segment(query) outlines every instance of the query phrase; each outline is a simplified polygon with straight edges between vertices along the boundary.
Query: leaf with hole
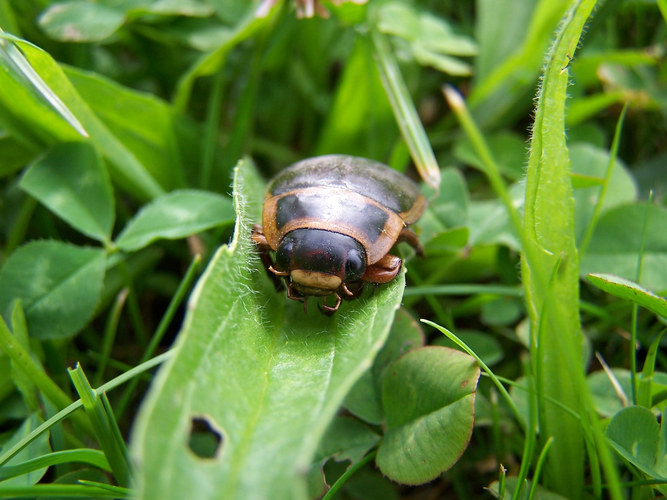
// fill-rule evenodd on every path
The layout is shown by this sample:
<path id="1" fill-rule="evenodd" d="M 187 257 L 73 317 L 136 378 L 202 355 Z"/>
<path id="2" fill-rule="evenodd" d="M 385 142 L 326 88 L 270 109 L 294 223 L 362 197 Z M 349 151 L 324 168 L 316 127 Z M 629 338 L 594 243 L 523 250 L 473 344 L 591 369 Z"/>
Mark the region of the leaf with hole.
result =
<path id="1" fill-rule="evenodd" d="M 430 481 L 452 466 L 459 458 L 467 446 L 472 432 L 474 416 L 474 399 L 480 371 L 474 359 L 466 354 L 444 347 L 431 346 L 410 351 L 392 365 L 383 381 L 382 394 L 387 430 L 378 450 L 376 462 L 383 474 L 395 481 L 405 484 L 420 484 Z"/>
<path id="2" fill-rule="evenodd" d="M 245 160 L 236 169 L 235 198 L 238 215 L 235 235 L 231 243 L 217 251 L 193 292 L 183 326 L 176 341 L 174 357 L 160 370 L 142 407 L 134 429 L 131 450 L 138 467 L 137 478 L 138 498 L 178 499 L 195 496 L 200 499 L 288 498 L 298 500 L 307 497 L 306 474 L 314 459 L 319 442 L 353 384 L 371 364 L 387 336 L 404 287 L 404 275 L 353 301 L 343 303 L 339 311 L 330 318 L 321 314 L 313 300 L 304 313 L 302 305 L 287 299 L 284 293 L 276 293 L 261 267 L 250 239 L 250 214 L 259 212 L 259 193 L 251 165 Z M 198 456 L 187 446 L 192 422 L 203 419 L 214 434 L 220 434 L 220 443 L 212 458 Z"/>
<path id="3" fill-rule="evenodd" d="M 70 225 L 88 236 L 102 242 L 109 242 L 114 219 L 114 202 L 112 188 L 108 174 L 95 148 L 84 142 L 62 143 L 55 146 L 33 164 L 26 172 L 21 181 L 20 186 Z"/>
<path id="4" fill-rule="evenodd" d="M 15 251 L 7 260 L 0 271 L 0 310 L 5 320 L 9 320 L 15 300 L 21 300 L 25 311 L 30 337 L 39 339 L 60 338 L 66 337 L 80 330 L 91 318 L 99 301 L 105 270 L 106 256 L 104 250 L 96 248 L 80 247 L 53 241 L 35 241 L 27 244 Z"/>

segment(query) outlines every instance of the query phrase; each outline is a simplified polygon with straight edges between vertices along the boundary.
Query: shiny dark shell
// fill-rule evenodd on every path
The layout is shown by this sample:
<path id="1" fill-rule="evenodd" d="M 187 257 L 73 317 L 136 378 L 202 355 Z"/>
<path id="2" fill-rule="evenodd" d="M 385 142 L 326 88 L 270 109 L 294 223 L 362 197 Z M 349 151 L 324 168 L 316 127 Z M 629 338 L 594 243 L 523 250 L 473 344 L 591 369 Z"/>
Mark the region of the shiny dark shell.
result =
<path id="1" fill-rule="evenodd" d="M 267 242 L 273 250 L 277 249 L 283 236 L 296 229 L 320 229 L 343 234 L 352 237 L 362 245 L 366 252 L 367 265 L 372 265 L 384 257 L 396 242 L 402 230 L 419 219 L 427 205 L 416 184 L 395 170 L 372 160 L 342 155 L 330 155 L 303 160 L 280 172 L 269 184 L 264 202 L 262 223 Z"/>

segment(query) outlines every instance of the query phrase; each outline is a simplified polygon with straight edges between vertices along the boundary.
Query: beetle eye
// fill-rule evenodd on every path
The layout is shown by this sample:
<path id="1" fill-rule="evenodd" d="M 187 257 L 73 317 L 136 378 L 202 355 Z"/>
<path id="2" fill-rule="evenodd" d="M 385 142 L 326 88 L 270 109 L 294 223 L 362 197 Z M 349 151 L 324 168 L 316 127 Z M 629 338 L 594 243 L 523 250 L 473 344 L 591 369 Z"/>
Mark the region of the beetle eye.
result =
<path id="1" fill-rule="evenodd" d="M 289 271 L 293 253 L 294 249 L 294 241 L 290 238 L 286 236 L 280 244 L 276 252 L 276 262 L 279 268 L 283 271 Z"/>
<path id="2" fill-rule="evenodd" d="M 365 257 L 359 250 L 355 249 L 348 250 L 345 266 L 345 281 L 354 281 L 360 279 L 365 271 Z"/>

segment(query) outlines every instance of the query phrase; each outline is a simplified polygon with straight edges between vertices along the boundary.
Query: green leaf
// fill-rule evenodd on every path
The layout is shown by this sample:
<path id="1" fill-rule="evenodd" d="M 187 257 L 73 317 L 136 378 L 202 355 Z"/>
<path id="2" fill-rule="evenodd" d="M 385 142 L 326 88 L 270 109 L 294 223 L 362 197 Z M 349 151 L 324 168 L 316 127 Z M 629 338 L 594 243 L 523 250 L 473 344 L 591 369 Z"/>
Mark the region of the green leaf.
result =
<path id="1" fill-rule="evenodd" d="M 109 176 L 95 148 L 87 143 L 79 142 L 57 144 L 29 168 L 23 177 L 20 184 L 23 189 L 76 229 L 90 237 L 105 243 L 109 242 L 114 219 L 114 200 Z"/>
<path id="2" fill-rule="evenodd" d="M 348 460 L 353 464 L 359 462 L 366 454 L 379 440 L 381 437 L 368 426 L 353 418 L 348 417 L 338 416 L 332 421 L 321 441 L 317 454 L 321 459 L 316 458 L 316 463 L 325 458 L 333 458 L 339 462 Z"/>
<path id="3" fill-rule="evenodd" d="M 631 281 L 613 275 L 605 274 L 588 274 L 587 279 L 594 285 L 604 291 L 615 296 L 631 301 L 657 314 L 667 318 L 667 300 L 657 295 L 643 287 Z"/>
<path id="4" fill-rule="evenodd" d="M 23 143 L 15 137 L 11 137 L 5 133 L 0 128 L 0 158 L 2 158 L 2 163 L 0 163 L 0 178 L 7 176 L 22 168 L 34 158 L 35 154 L 31 147 Z"/>
<path id="5" fill-rule="evenodd" d="M 617 412 L 621 410 L 627 402 L 628 395 L 632 392 L 630 371 L 619 368 L 614 368 L 610 370 L 613 377 L 613 383 L 608 372 L 604 370 L 595 371 L 587 376 L 587 384 L 597 412 L 604 417 L 611 417 Z M 619 387 L 614 387 L 615 383 Z"/>
<path id="6" fill-rule="evenodd" d="M 3 85 L 3 95 L 12 96 L 0 102 L 12 110 L 12 115 L 17 117 L 21 124 L 7 129 L 23 138 L 28 142 L 37 146 L 49 145 L 57 141 L 62 142 L 80 140 L 82 135 L 87 136 L 99 150 L 109 161 L 109 170 L 113 180 L 139 198 L 152 198 L 162 193 L 163 189 L 148 172 L 146 168 L 131 151 L 127 149 L 91 110 L 75 89 L 55 60 L 46 52 L 27 41 L 11 37 L 16 46 L 10 46 L 15 50 L 19 48 L 30 70 L 42 82 L 38 96 L 34 96 L 34 82 L 27 83 L 17 72 L 9 72 L 11 78 L 5 77 L 5 72 L 0 72 L 0 85 L 6 80 L 13 85 L 8 89 Z M 51 108 L 57 110 L 60 117 L 64 116 L 67 120 L 53 118 L 54 112 L 45 107 L 39 100 L 48 99 Z M 0 119 L 6 119 L 1 112 Z"/>
<path id="7" fill-rule="evenodd" d="M 612 274 L 627 280 L 636 279 L 638 257 L 643 231 L 644 220 L 648 215 L 648 222 L 644 247 L 641 285 L 647 289 L 659 291 L 667 290 L 667 233 L 664 229 L 667 225 L 667 208 L 656 205 L 649 206 L 647 215 L 647 206 L 643 204 L 630 204 L 617 207 L 602 215 L 594 232 L 587 252 L 582 258 L 580 272 L 582 276 L 592 273 Z"/>
<path id="8" fill-rule="evenodd" d="M 5 36 L 0 39 L 0 65 L 3 69 L 0 73 L 0 88 L 4 89 L 0 96 L 0 122 L 5 132 L 19 139 L 22 144 L 31 149 L 36 149 L 55 140 L 70 141 L 77 140 L 88 135 L 82 125 L 29 61 L 24 54 L 13 41 L 14 37 Z"/>
<path id="9" fill-rule="evenodd" d="M 38 241 L 29 243 L 20 248 L 9 257 L 0 271 L 0 311 L 7 321 L 10 316 L 14 301 L 20 299 L 23 304 L 31 337 L 41 339 L 66 337 L 80 330 L 92 317 L 100 297 L 106 262 L 105 253 L 102 249 L 80 247 L 53 241 Z"/>
<path id="10" fill-rule="evenodd" d="M 444 73 L 455 76 L 470 76 L 472 73 L 472 67 L 468 64 L 454 57 L 436 52 L 423 45 L 422 43 L 416 42 L 411 45 L 412 52 L 415 58 L 420 64 L 432 67 Z"/>
<path id="11" fill-rule="evenodd" d="M 394 363 L 384 380 L 382 391 L 387 430 L 378 450 L 376 462 L 383 474 L 395 481 L 406 484 L 420 484 L 431 480 L 452 466 L 465 450 L 472 432 L 474 413 L 474 397 L 480 370 L 472 357 L 453 349 L 433 346 L 411 351 Z"/>
<path id="12" fill-rule="evenodd" d="M 502 131 L 494 134 L 485 135 L 488 145 L 501 173 L 511 179 L 516 181 L 523 177 L 527 154 L 525 139 L 515 133 L 507 131 Z M 483 171 L 486 169 L 483 161 L 478 155 L 469 139 L 466 138 L 456 143 L 453 153 L 458 159 Z"/>
<path id="13" fill-rule="evenodd" d="M 377 356 L 372 368 L 364 373 L 348 394 L 344 403 L 346 409 L 366 422 L 379 425 L 384 421 L 384 415 L 382 407 L 382 381 L 391 363 L 410 350 L 415 349 L 424 345 L 424 335 L 419 323 L 402 307 L 397 313 L 386 343 Z"/>
<path id="14" fill-rule="evenodd" d="M 238 499 L 257 498 L 287 498 L 297 500 L 306 498 L 305 472 L 310 468 L 318 443 L 352 385 L 370 365 L 387 336 L 404 287 L 403 276 L 353 301 L 344 303 L 333 317 L 325 317 L 312 302 L 304 314 L 302 306 L 275 292 L 260 266 L 250 239 L 250 221 L 247 214 L 257 212 L 257 206 L 248 206 L 248 200 L 262 191 L 250 186 L 253 177 L 248 162 L 243 162 L 236 168 L 235 195 L 238 218 L 235 236 L 230 244 L 219 249 L 193 292 L 183 327 L 176 342 L 174 357 L 161 369 L 141 409 L 134 431 L 131 449 L 139 470 L 137 476 L 138 498 L 180 499 L 185 497 Z M 219 434 L 219 448 L 209 459 L 198 456 L 187 447 L 193 422 L 206 423 L 210 434 Z"/>
<path id="15" fill-rule="evenodd" d="M 572 166 L 573 184 L 577 179 L 579 186 L 574 190 L 575 208 L 575 233 L 579 242 L 590 222 L 601 191 L 601 185 L 604 181 L 609 161 L 609 152 L 603 149 L 587 144 L 579 143 L 571 145 L 569 149 Z M 609 181 L 601 209 L 603 213 L 617 206 L 635 201 L 637 197 L 637 188 L 634 180 L 620 159 L 616 159 Z M 587 180 L 589 185 L 585 185 Z"/>
<path id="16" fill-rule="evenodd" d="M 610 421 L 606 431 L 607 436 L 615 450 L 626 460 L 650 477 L 667 481 L 667 477 L 662 476 L 654 469 L 662 457 L 657 456 L 660 445 L 661 434 L 659 425 L 654 414 L 648 408 L 637 406 L 630 406 L 619 411 Z"/>
<path id="17" fill-rule="evenodd" d="M 134 251 L 144 247 L 158 239 L 179 239 L 217 226 L 232 223 L 234 215 L 231 201 L 227 198 L 211 192 L 192 190 L 180 190 L 163 195 L 144 207 L 128 224 L 118 237 L 116 243 L 122 249 L 128 251 Z"/>
<path id="18" fill-rule="evenodd" d="M 125 16 L 122 12 L 112 7 L 108 7 L 101 3 L 97 3 L 81 0 L 54 3 L 42 13 L 38 20 L 39 26 L 45 31 L 47 35 L 56 40 L 68 42 L 92 42 L 104 40 L 114 33 L 123 24 Z"/>
<path id="19" fill-rule="evenodd" d="M 39 457 L 50 452 L 49 436 L 48 432 L 44 432 L 39 437 L 24 448 L 5 464 L 11 467 L 23 462 Z M 5 441 L 0 449 L 0 455 L 16 444 L 38 426 L 42 422 L 38 415 L 33 414 L 28 417 L 9 439 Z M 38 483 L 46 471 L 46 466 L 38 469 L 33 469 L 23 475 L 3 480 L 0 481 L 0 488 L 5 487 L 11 487 L 30 486 Z"/>
<path id="20" fill-rule="evenodd" d="M 127 150 L 131 152 L 157 182 L 168 190 L 179 188 L 185 185 L 183 170 L 182 157 L 176 132 L 178 127 L 187 124 L 184 117 L 176 113 L 170 104 L 153 95 L 128 88 L 100 75 L 65 66 L 65 74 L 81 97 L 95 114 L 123 145 Z"/>

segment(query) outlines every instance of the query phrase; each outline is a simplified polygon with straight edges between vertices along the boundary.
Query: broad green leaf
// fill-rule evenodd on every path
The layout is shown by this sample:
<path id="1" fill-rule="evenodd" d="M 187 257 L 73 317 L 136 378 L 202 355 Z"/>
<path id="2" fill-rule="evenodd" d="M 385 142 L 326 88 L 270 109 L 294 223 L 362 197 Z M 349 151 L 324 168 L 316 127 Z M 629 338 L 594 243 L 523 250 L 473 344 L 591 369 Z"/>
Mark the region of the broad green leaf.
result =
<path id="1" fill-rule="evenodd" d="M 380 436 L 368 426 L 356 419 L 342 416 L 337 416 L 331 423 L 322 439 L 318 450 L 317 455 L 323 458 L 334 458 L 337 462 L 348 460 L 353 464 L 360 461 L 367 452 L 380 440 Z"/>
<path id="2" fill-rule="evenodd" d="M 15 137 L 12 137 L 0 130 L 0 158 L 2 158 L 0 165 L 0 178 L 4 177 L 22 168 L 33 159 L 35 155 L 33 150 Z"/>
<path id="3" fill-rule="evenodd" d="M 411 44 L 413 52 L 416 48 L 423 52 L 428 52 L 435 56 L 447 54 L 465 56 L 471 56 L 477 54 L 477 46 L 471 38 L 461 34 L 457 34 L 448 22 L 444 19 L 425 12 L 420 12 L 406 3 L 396 2 L 387 2 L 382 5 L 378 13 L 378 29 L 384 33 L 395 35 L 415 43 Z M 467 65 L 460 60 L 458 64 Z M 452 61 L 458 61 L 452 58 Z"/>
<path id="4" fill-rule="evenodd" d="M 657 295 L 643 287 L 631 281 L 613 275 L 605 274 L 588 274 L 587 279 L 594 285 L 604 291 L 613 295 L 633 302 L 657 314 L 667 318 L 667 300 Z"/>
<path id="5" fill-rule="evenodd" d="M 521 246 L 520 240 L 504 205 L 499 199 L 471 201 L 468 208 L 468 226 L 470 230 L 470 245 L 475 246 L 493 244 L 503 244 L 514 250 L 520 250 Z M 522 202 L 525 187 L 523 183 L 516 183 L 509 188 L 509 194 L 514 204 L 519 206 Z"/>
<path id="6" fill-rule="evenodd" d="M 231 223 L 234 218 L 232 203 L 228 198 L 211 192 L 192 190 L 179 190 L 164 195 L 154 200 L 143 208 L 127 225 L 118 237 L 116 243 L 120 248 L 126 251 L 134 251 L 144 247 L 158 239 L 179 239 L 218 226 Z"/>
<path id="7" fill-rule="evenodd" d="M 422 43 L 416 42 L 411 45 L 412 54 L 421 65 L 430 66 L 444 73 L 455 76 L 470 76 L 472 73 L 472 67 L 468 64 L 455 57 L 433 51 L 426 47 Z"/>
<path id="8" fill-rule="evenodd" d="M 437 197 L 429 200 L 429 205 L 419 222 L 420 240 L 423 245 L 428 243 L 433 237 L 446 230 L 465 226 L 468 221 L 469 195 L 463 175 L 456 169 L 450 168 L 441 171 L 442 183 Z"/>
<path id="9" fill-rule="evenodd" d="M 49 432 L 45 432 L 18 453 L 10 460 L 5 464 L 11 467 L 31 459 L 37 458 L 50 452 L 49 436 Z M 39 416 L 35 414 L 31 414 L 14 433 L 9 439 L 5 441 L 0 449 L 0 455 L 11 448 L 42 423 Z M 11 487 L 30 486 L 38 483 L 46 471 L 46 466 L 30 471 L 23 475 L 7 479 L 0 481 L 0 488 L 5 487 Z"/>
<path id="10" fill-rule="evenodd" d="M 433 479 L 452 466 L 465 450 L 472 432 L 474 416 L 474 398 L 480 371 L 474 359 L 459 351 L 443 347 L 432 346 L 410 351 L 392 365 L 383 382 L 382 394 L 387 430 L 378 450 L 376 462 L 383 474 L 395 481 L 405 484 L 421 484 Z"/>
<path id="11" fill-rule="evenodd" d="M 404 287 L 403 276 L 371 293 L 344 304 L 331 318 L 320 314 L 313 299 L 304 313 L 302 306 L 275 292 L 261 269 L 250 239 L 250 221 L 247 214 L 257 212 L 257 206 L 248 206 L 248 199 L 258 200 L 261 190 L 248 188 L 253 177 L 248 162 L 243 162 L 236 168 L 235 199 L 238 216 L 235 236 L 230 244 L 219 249 L 193 292 L 183 327 L 176 341 L 174 355 L 158 374 L 144 403 L 134 429 L 131 449 L 137 466 L 137 498 L 181 499 L 186 497 L 238 499 L 267 498 L 298 500 L 306 498 L 306 474 L 314 458 L 318 443 L 352 385 L 370 365 L 387 336 Z M 192 422 L 202 420 L 221 437 L 219 448 L 212 458 L 201 458 L 187 448 Z"/>
<path id="12" fill-rule="evenodd" d="M 92 317 L 100 297 L 106 263 L 105 252 L 101 249 L 80 247 L 53 241 L 39 241 L 29 243 L 20 248 L 9 257 L 0 271 L 0 312 L 8 322 L 14 301 L 20 298 L 24 308 L 31 338 L 41 339 L 66 337 L 80 330 Z"/>
<path id="13" fill-rule="evenodd" d="M 592 182 L 590 186 L 580 186 L 574 191 L 575 207 L 575 233 L 579 242 L 590 222 L 598 199 L 609 161 L 609 152 L 588 144 L 578 143 L 569 147 L 573 175 L 579 176 L 580 184 L 583 178 Z M 620 159 L 616 159 L 601 209 L 603 213 L 619 205 L 635 201 L 637 197 L 637 188 L 635 182 Z"/>
<path id="14" fill-rule="evenodd" d="M 145 2 L 148 4 L 144 7 L 128 11 L 131 17 L 141 14 L 153 14 L 162 15 L 185 16 L 201 17 L 211 15 L 214 11 L 213 7 L 207 2 L 199 0 L 159 0 L 151 2 Z"/>
<path id="15" fill-rule="evenodd" d="M 68 42 L 93 42 L 103 40 L 111 35 L 123 24 L 125 17 L 123 12 L 100 3 L 91 2 L 83 0 L 75 0 L 51 4 L 39 17 L 38 23 L 48 36 L 56 40 Z"/>
<path id="16" fill-rule="evenodd" d="M 10 90 L 18 90 L 18 94 L 10 93 L 12 101 L 18 96 L 25 96 L 16 104 L 20 109 L 12 113 L 20 118 L 21 128 L 5 127 L 10 132 L 19 134 L 37 146 L 47 145 L 57 141 L 72 141 L 81 139 L 81 134 L 86 134 L 108 160 L 111 177 L 123 187 L 137 197 L 149 199 L 162 194 L 163 190 L 133 153 L 127 149 L 91 110 L 72 85 L 63 71 L 49 54 L 36 46 L 24 40 L 11 38 L 20 50 L 32 69 L 41 79 L 45 88 L 58 99 L 64 111 L 73 117 L 72 120 L 81 127 L 82 132 L 78 133 L 69 125 L 65 125 L 62 121 L 58 124 L 49 122 L 50 126 L 44 126 L 44 106 L 35 107 L 37 98 L 31 96 L 32 102 L 26 97 L 33 91 L 31 86 L 19 79 L 20 85 L 14 84 Z M 23 110 L 25 100 L 32 105 L 35 109 Z M 30 129 L 29 135 L 24 133 L 26 128 Z M 0 72 L 0 78 L 4 78 L 4 72 Z M 5 86 L 1 95 L 5 95 Z M 11 76 L 17 78 L 12 71 Z"/>
<path id="17" fill-rule="evenodd" d="M 652 411 L 644 407 L 636 406 L 630 406 L 619 411 L 611 420 L 606 430 L 606 434 L 615 450 L 630 463 L 652 478 L 667 480 L 667 477 L 663 477 L 654 469 L 663 458 L 657 456 L 660 446 L 661 433 L 659 425 L 655 416 Z"/>
<path id="18" fill-rule="evenodd" d="M 114 202 L 111 184 L 107 171 L 94 147 L 87 143 L 77 142 L 75 143 L 62 143 L 55 146 L 29 168 L 23 177 L 20 184 L 22 188 L 75 228 L 90 237 L 105 243 L 110 241 L 114 218 Z"/>
<path id="19" fill-rule="evenodd" d="M 506 131 L 502 131 L 497 133 L 486 136 L 488 145 L 499 168 L 502 174 L 513 180 L 518 180 L 523 176 L 527 156 L 525 139 L 514 133 Z M 476 167 L 482 171 L 486 170 L 482 159 L 478 156 L 469 139 L 466 138 L 456 143 L 453 153 L 458 159 Z"/>
<path id="20" fill-rule="evenodd" d="M 97 74 L 65 66 L 64 72 L 81 97 L 111 132 L 136 158 L 156 180 L 166 189 L 175 189 L 185 185 L 181 152 L 176 132 L 179 121 L 184 121 L 184 117 L 178 115 L 169 104 L 153 95 L 130 89 Z"/>
<path id="21" fill-rule="evenodd" d="M 372 368 L 364 373 L 348 394 L 344 403 L 346 409 L 368 423 L 379 425 L 384 421 L 384 413 L 382 407 L 382 381 L 391 363 L 410 350 L 415 349 L 424 345 L 424 335 L 418 322 L 404 309 L 399 309 L 385 345 L 378 354 Z"/>
<path id="22" fill-rule="evenodd" d="M 667 289 L 667 228 L 667 208 L 656 205 L 648 206 L 641 204 L 631 204 L 620 206 L 606 212 L 599 220 L 587 251 L 581 262 L 580 274 L 584 276 L 591 273 L 612 274 L 627 280 L 636 280 L 638 253 L 640 248 L 645 217 L 649 217 L 643 256 L 643 269 L 641 277 L 641 286 L 660 292 Z"/>

